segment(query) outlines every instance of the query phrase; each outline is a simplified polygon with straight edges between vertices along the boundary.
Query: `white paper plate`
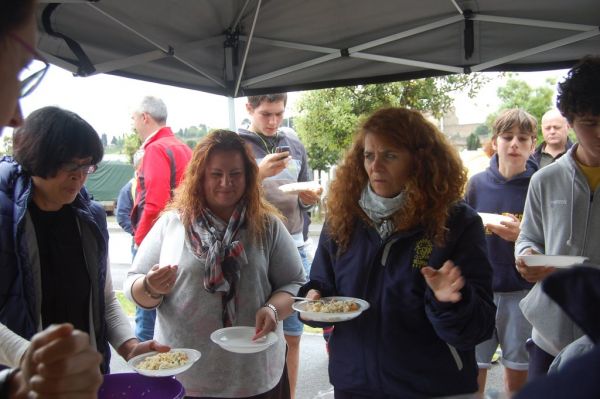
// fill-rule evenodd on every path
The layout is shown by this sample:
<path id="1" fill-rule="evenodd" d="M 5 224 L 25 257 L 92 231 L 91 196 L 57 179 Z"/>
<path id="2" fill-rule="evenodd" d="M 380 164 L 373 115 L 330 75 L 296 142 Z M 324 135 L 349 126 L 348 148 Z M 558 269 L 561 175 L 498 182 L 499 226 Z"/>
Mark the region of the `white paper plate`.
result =
<path id="1" fill-rule="evenodd" d="M 126 363 L 140 374 L 151 377 L 162 377 L 171 376 L 182 373 L 191 367 L 201 357 L 201 353 L 197 350 L 184 348 L 175 348 L 170 351 L 173 352 L 185 352 L 188 357 L 188 361 L 186 364 L 179 367 L 156 370 L 151 370 L 139 369 L 137 366 L 140 362 L 149 357 L 157 354 L 159 352 L 150 352 L 139 355 L 132 358 Z"/>
<path id="2" fill-rule="evenodd" d="M 332 297 L 324 297 L 320 299 L 324 301 L 333 300 L 351 300 L 357 303 L 359 307 L 359 310 L 351 312 L 337 313 L 331 313 L 307 311 L 307 304 L 311 301 L 303 301 L 297 302 L 292 305 L 293 309 L 299 312 L 302 319 L 310 321 L 329 322 L 340 322 L 350 320 L 359 316 L 364 311 L 371 307 L 367 301 L 358 298 L 348 297 L 334 296 Z"/>
<path id="3" fill-rule="evenodd" d="M 582 263 L 588 259 L 587 257 L 577 256 L 555 255 L 547 255 L 538 254 L 534 255 L 523 255 L 517 256 L 523 260 L 526 265 L 530 267 L 549 266 L 560 268 L 568 268 L 574 265 Z"/>
<path id="4" fill-rule="evenodd" d="M 239 327 L 229 327 L 220 329 L 213 332 L 210 337 L 212 341 L 225 350 L 236 353 L 254 353 L 262 351 L 266 349 L 278 341 L 278 338 L 276 334 L 272 332 L 268 333 L 265 337 L 256 341 L 252 341 L 252 338 L 255 334 L 255 327 L 237 326 Z"/>
<path id="5" fill-rule="evenodd" d="M 179 265 L 179 264 L 185 241 L 185 229 L 180 223 L 174 220 L 167 227 L 161 247 L 159 262 L 159 267 L 170 265 Z"/>
<path id="6" fill-rule="evenodd" d="M 321 187 L 319 184 L 313 181 L 308 182 L 300 182 L 285 184 L 278 187 L 280 191 L 290 194 L 297 194 L 303 191 L 312 190 L 317 190 Z"/>
<path id="7" fill-rule="evenodd" d="M 479 212 L 478 214 L 481 218 L 484 225 L 488 224 L 492 224 L 501 225 L 501 222 L 504 221 L 509 222 L 513 220 L 510 217 L 503 215 L 498 214 L 490 213 Z"/>

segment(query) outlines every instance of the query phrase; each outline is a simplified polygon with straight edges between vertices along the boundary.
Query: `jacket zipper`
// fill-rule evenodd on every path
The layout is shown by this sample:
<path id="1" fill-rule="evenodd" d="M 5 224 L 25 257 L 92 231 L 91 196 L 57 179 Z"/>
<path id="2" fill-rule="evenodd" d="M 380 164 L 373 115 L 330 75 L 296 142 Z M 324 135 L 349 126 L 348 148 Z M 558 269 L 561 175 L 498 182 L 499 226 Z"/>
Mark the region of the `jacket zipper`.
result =
<path id="1" fill-rule="evenodd" d="M 448 347 L 456 365 L 458 370 L 460 371 L 462 370 L 464 366 L 459 354 L 455 347 L 447 343 L 446 344 Z"/>

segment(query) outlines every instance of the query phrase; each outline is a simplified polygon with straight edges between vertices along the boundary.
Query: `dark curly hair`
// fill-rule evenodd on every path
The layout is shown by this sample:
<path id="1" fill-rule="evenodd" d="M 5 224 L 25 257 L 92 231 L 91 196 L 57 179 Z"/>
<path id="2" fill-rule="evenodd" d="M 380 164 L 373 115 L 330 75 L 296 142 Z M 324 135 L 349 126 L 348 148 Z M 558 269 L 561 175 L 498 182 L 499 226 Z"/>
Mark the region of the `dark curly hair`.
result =
<path id="1" fill-rule="evenodd" d="M 370 134 L 377 135 L 391 143 L 394 147 L 406 149 L 412 154 L 411 173 L 405 186 L 406 200 L 405 206 L 393 215 L 396 231 L 405 231 L 419 226 L 423 227 L 428 237 L 438 244 L 444 245 L 446 232 L 446 223 L 450 210 L 462 197 L 467 178 L 467 173 L 457 152 L 442 133 L 417 111 L 401 108 L 384 108 L 373 113 L 360 127 L 351 147 L 336 171 L 336 176 L 330 187 L 327 203 L 327 225 L 331 236 L 339 246 L 342 253 L 348 249 L 351 235 L 358 220 L 362 220 L 366 223 L 372 223 L 358 203 L 362 192 L 369 180 L 364 165 L 364 148 L 365 136 Z"/>
<path id="2" fill-rule="evenodd" d="M 576 115 L 600 115 L 600 56 L 586 56 L 576 65 L 569 71 L 566 79 L 558 84 L 557 107 L 570 124 L 572 124 Z"/>

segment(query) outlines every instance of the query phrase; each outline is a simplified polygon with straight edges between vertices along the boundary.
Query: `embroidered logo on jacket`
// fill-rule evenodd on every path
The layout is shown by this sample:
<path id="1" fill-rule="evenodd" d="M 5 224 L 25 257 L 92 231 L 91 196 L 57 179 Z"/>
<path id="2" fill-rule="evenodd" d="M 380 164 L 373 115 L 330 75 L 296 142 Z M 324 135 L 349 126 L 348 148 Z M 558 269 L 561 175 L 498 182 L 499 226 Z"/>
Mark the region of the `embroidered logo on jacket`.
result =
<path id="1" fill-rule="evenodd" d="M 433 249 L 433 244 L 429 239 L 423 238 L 418 240 L 415 246 L 415 251 L 412 263 L 412 267 L 420 269 L 428 264 L 429 258 Z"/>

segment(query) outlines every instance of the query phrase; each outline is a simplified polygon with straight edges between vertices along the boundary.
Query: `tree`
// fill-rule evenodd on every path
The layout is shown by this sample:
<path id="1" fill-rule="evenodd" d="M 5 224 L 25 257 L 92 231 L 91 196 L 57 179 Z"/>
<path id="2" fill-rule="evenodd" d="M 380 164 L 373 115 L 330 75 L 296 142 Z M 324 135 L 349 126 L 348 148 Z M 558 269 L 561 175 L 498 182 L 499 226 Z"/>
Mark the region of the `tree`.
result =
<path id="1" fill-rule="evenodd" d="M 386 106 L 400 106 L 429 112 L 434 116 L 439 117 L 453 105 L 453 99 L 450 94 L 455 91 L 464 90 L 472 98 L 488 79 L 479 74 L 455 75 L 384 84 L 376 84 L 334 88 L 305 92 L 296 104 L 298 115 L 294 120 L 295 128 L 307 149 L 311 168 L 318 171 L 326 170 L 340 159 L 343 150 L 349 146 L 352 140 L 352 135 L 361 120 L 376 109 Z"/>
<path id="2" fill-rule="evenodd" d="M 467 145 L 467 150 L 477 150 L 481 145 L 478 134 L 472 133 L 468 136 L 466 143 Z"/>
<path id="3" fill-rule="evenodd" d="M 116 146 L 118 144 L 118 140 L 116 136 L 113 136 L 111 140 L 111 144 L 112 146 Z"/>
<path id="4" fill-rule="evenodd" d="M 479 124 L 474 131 L 474 135 L 475 134 L 478 136 L 488 136 L 490 132 L 490 128 L 485 124 Z"/>
<path id="5" fill-rule="evenodd" d="M 103 147 L 107 147 L 108 145 L 108 141 L 106 133 L 102 133 L 101 138 L 101 140 Z"/>
<path id="6" fill-rule="evenodd" d="M 133 164 L 133 157 L 135 153 L 140 147 L 142 143 L 140 137 L 135 133 L 133 132 L 125 136 L 124 141 L 123 147 L 123 151 L 128 157 L 129 162 Z"/>
<path id="7" fill-rule="evenodd" d="M 538 143 L 544 139 L 541 133 L 541 119 L 544 113 L 552 108 L 552 100 L 554 92 L 554 87 L 557 82 L 553 79 L 547 79 L 544 85 L 532 88 L 527 82 L 515 79 L 509 79 L 505 85 L 498 88 L 497 93 L 502 102 L 500 107 L 497 112 L 489 115 L 486 122 L 490 127 L 502 109 L 519 108 L 526 111 L 536 118 L 538 122 Z"/>

